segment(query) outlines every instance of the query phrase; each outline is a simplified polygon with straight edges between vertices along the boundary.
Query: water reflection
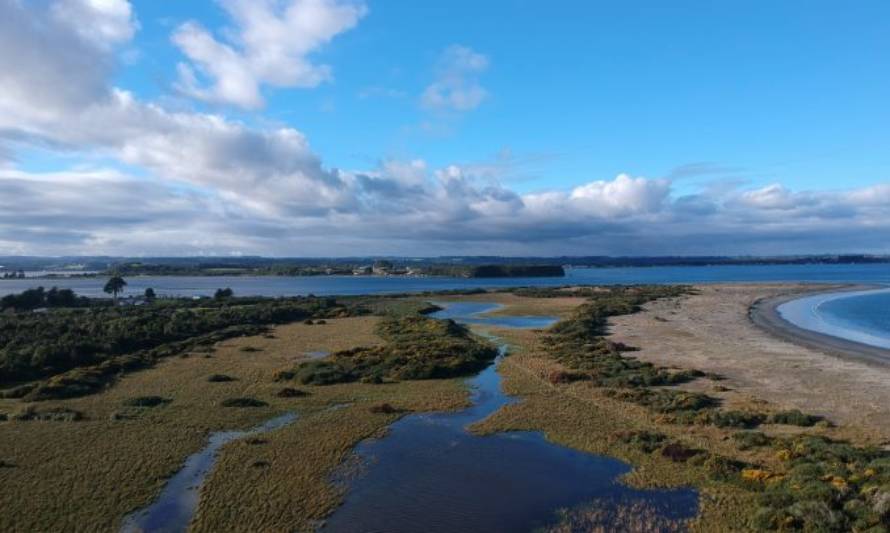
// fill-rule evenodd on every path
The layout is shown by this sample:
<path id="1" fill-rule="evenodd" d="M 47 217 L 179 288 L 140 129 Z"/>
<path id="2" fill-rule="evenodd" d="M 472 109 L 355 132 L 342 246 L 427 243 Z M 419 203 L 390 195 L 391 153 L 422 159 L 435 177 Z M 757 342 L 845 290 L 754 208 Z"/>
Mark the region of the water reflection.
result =
<path id="1" fill-rule="evenodd" d="M 272 419 L 248 431 L 224 431 L 211 434 L 206 447 L 188 458 L 181 470 L 170 479 L 156 501 L 148 507 L 132 514 L 125 518 L 121 531 L 127 533 L 146 532 L 178 532 L 185 531 L 195 512 L 199 501 L 199 488 L 215 463 L 218 450 L 224 445 L 234 440 L 275 430 L 291 423 L 296 419 L 296 414 L 288 413 Z"/>
<path id="2" fill-rule="evenodd" d="M 385 438 L 363 442 L 356 451 L 366 464 L 363 474 L 351 483 L 344 503 L 326 523 L 324 531 L 343 532 L 385 531 L 390 532 L 464 532 L 529 531 L 553 522 L 556 509 L 576 506 L 595 500 L 610 502 L 646 501 L 673 518 L 693 517 L 697 510 L 697 492 L 688 489 L 666 490 L 636 490 L 616 482 L 616 478 L 629 471 L 629 466 L 617 460 L 585 453 L 548 442 L 538 432 L 514 432 L 482 437 L 467 434 L 466 426 L 483 419 L 505 405 L 516 400 L 503 393 L 497 367 L 493 365 L 467 381 L 472 393 L 472 407 L 456 413 L 433 413 L 410 415 L 393 424 Z M 546 327 L 556 319 L 550 317 L 482 317 L 477 315 L 499 309 L 496 304 L 462 302 L 450 305 L 432 316 L 479 324 L 512 327 Z"/>

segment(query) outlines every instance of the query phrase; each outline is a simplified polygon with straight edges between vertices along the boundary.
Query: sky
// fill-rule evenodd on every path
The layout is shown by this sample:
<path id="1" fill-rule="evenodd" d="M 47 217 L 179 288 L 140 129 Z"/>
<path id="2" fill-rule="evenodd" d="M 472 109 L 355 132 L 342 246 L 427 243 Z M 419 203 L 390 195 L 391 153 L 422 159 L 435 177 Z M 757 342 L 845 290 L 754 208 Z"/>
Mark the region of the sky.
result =
<path id="1" fill-rule="evenodd" d="M 0 255 L 264 255 L 268 256 L 441 255 L 759 255 L 825 253 L 890 253 L 890 4 L 884 1 L 831 2 L 819 0 L 720 2 L 701 0 L 415 2 L 387 0 L 0 0 Z"/>

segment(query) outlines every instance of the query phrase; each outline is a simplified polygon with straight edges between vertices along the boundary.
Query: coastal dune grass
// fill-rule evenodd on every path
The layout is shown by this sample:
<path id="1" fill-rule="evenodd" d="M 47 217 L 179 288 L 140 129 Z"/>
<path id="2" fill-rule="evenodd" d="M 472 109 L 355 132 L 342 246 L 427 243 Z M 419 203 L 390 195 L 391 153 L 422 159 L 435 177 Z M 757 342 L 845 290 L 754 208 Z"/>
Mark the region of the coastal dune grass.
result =
<path id="1" fill-rule="evenodd" d="M 607 316 L 638 310 L 640 302 L 653 298 L 681 296 L 659 288 L 618 289 L 597 291 L 586 304 L 543 336 L 512 335 L 524 353 L 506 359 L 501 368 L 507 391 L 522 397 L 524 401 L 509 405 L 472 429 L 481 433 L 515 430 L 543 430 L 549 439 L 568 446 L 624 458 L 638 467 L 626 477 L 628 482 L 645 487 L 693 485 L 705 493 L 699 517 L 692 523 L 693 529 L 703 531 L 758 530 L 841 531 L 890 531 L 890 452 L 837 440 L 825 435 L 802 433 L 774 437 L 748 430 L 773 424 L 823 431 L 832 427 L 823 418 L 796 410 L 771 412 L 762 403 L 752 402 L 758 408 L 722 409 L 717 398 L 676 387 L 706 376 L 696 371 L 674 371 L 641 363 L 623 354 L 631 350 L 605 340 Z M 572 373 L 573 379 L 553 380 L 553 374 Z M 567 513 L 565 519 L 583 521 L 583 517 Z"/>

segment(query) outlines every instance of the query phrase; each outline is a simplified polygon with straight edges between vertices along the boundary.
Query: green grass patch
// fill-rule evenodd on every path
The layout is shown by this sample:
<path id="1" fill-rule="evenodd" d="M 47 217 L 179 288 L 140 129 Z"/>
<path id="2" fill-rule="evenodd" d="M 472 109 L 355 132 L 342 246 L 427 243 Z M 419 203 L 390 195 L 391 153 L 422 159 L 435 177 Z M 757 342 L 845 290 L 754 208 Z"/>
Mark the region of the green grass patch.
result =
<path id="1" fill-rule="evenodd" d="M 294 378 L 302 384 L 321 385 L 359 381 L 370 383 L 405 380 L 440 379 L 473 374 L 488 365 L 497 355 L 497 350 L 493 345 L 471 334 L 467 328 L 450 320 L 438 320 L 419 315 L 411 315 L 402 317 L 389 317 L 382 320 L 377 329 L 379 335 L 387 342 L 383 346 L 360 347 L 335 353 L 323 359 L 301 363 L 294 369 Z"/>

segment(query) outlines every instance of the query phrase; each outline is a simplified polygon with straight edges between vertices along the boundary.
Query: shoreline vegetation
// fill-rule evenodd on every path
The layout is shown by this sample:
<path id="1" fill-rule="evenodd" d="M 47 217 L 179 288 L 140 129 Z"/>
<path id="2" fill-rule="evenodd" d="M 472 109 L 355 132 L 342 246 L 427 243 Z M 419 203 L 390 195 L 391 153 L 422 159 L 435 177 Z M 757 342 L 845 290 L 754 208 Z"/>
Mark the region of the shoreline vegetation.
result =
<path id="1" fill-rule="evenodd" d="M 424 317 L 434 309 L 423 295 L 376 297 L 189 300 L 155 301 L 144 308 L 102 307 L 0 315 L 3 375 L 0 381 L 0 483 L 20 489 L 0 492 L 0 529 L 116 529 L 125 514 L 149 504 L 186 457 L 200 448 L 211 431 L 245 429 L 284 412 L 298 413 L 298 422 L 252 441 L 227 444 L 201 492 L 201 502 L 191 528 L 196 531 L 230 530 L 237 507 L 239 528 L 312 530 L 342 501 L 343 489 L 330 484 L 330 474 L 346 462 L 358 441 L 382 434 L 390 423 L 407 413 L 465 407 L 468 393 L 460 377 L 490 363 L 491 346 L 459 324 Z M 723 376 L 691 367 L 654 365 L 635 357 L 637 347 L 612 340 L 611 319 L 636 314 L 654 302 L 671 302 L 679 311 L 698 289 L 682 286 L 635 286 L 631 287 L 534 288 L 438 293 L 437 300 L 495 301 L 504 305 L 497 314 L 558 315 L 563 319 L 547 331 L 496 329 L 513 347 L 499 367 L 506 393 L 520 398 L 471 428 L 480 434 L 516 430 L 543 431 L 549 440 L 580 450 L 617 457 L 635 466 L 625 481 L 643 487 L 693 486 L 702 493 L 700 515 L 690 526 L 697 531 L 757 530 L 880 531 L 890 530 L 890 451 L 845 439 L 843 429 L 821 415 L 771 405 L 757 398 L 729 404 L 716 392 L 725 389 Z M 556 531 L 591 523 L 597 513 L 566 509 Z M 134 333 L 163 331 L 163 344 L 126 343 Z M 304 355 L 321 349 L 333 355 L 314 361 Z M 117 359 L 134 357 L 141 363 L 131 368 Z M 87 347 L 75 343 L 83 336 L 97 335 Z M 82 376 L 90 384 L 97 371 L 102 380 L 83 389 Z M 456 350 L 471 356 L 454 358 Z"/>
<path id="2" fill-rule="evenodd" d="M 387 257 L 301 258 L 271 258 L 252 256 L 230 258 L 210 257 L 60 257 L 56 258 L 0 256 L 0 281 L 26 279 L 26 272 L 39 272 L 39 276 L 29 275 L 29 279 L 89 278 L 106 276 L 113 272 L 128 276 L 344 276 L 358 275 L 381 276 L 452 276 L 472 278 L 479 277 L 538 277 L 563 276 L 565 268 L 596 268 L 722 266 L 837 264 L 890 264 L 890 256 L 865 254 L 830 255 L 771 256 L 655 256 L 621 257 L 599 256 L 521 257 L 479 256 L 448 256 L 429 258 Z"/>

